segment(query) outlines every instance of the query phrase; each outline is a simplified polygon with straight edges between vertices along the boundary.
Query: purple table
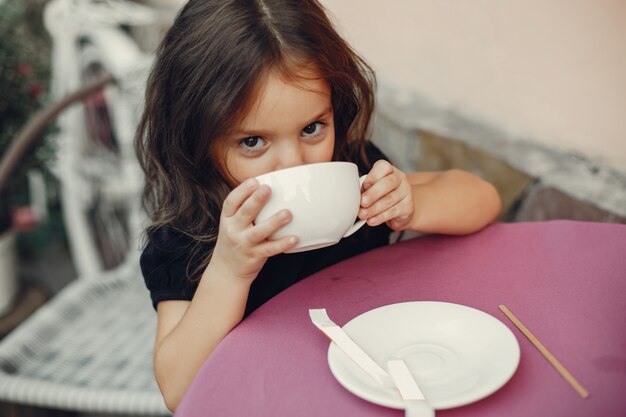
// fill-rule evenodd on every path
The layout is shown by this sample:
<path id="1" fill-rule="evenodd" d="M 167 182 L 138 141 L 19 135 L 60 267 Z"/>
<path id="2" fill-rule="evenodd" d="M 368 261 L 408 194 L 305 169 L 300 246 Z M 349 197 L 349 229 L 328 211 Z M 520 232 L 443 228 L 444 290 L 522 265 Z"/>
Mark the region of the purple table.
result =
<path id="1" fill-rule="evenodd" d="M 554 221 L 537 223 L 497 224 L 469 237 L 428 236 L 375 250 L 326 269 L 292 287 L 268 302 L 238 326 L 219 346 L 200 371 L 176 413 L 176 417 L 199 416 L 403 416 L 403 411 L 374 405 L 349 393 L 333 377 L 327 365 L 328 339 L 310 322 L 308 308 L 325 307 L 334 321 L 340 325 L 373 308 L 399 302 L 425 300 L 453 302 L 476 308 L 493 315 L 512 329 L 521 347 L 521 363 L 509 383 L 487 398 L 466 406 L 437 412 L 437 416 L 617 416 L 626 414 L 626 225 Z M 498 304 L 505 304 L 591 393 L 583 400 L 499 310 Z"/>

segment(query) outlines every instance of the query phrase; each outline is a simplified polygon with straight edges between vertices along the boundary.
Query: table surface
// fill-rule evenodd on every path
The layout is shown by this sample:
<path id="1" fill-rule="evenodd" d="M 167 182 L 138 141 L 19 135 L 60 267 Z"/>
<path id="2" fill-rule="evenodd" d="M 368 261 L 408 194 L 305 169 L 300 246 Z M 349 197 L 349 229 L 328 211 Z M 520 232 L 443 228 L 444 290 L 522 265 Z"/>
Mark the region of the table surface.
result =
<path id="1" fill-rule="evenodd" d="M 365 312 L 380 306 L 409 301 L 444 301 L 474 307 L 496 317 L 512 330 L 521 348 L 520 365 L 510 381 L 492 395 L 469 405 L 436 412 L 445 416 L 609 416 L 624 415 L 626 403 L 626 225 L 562 221 L 496 224 L 468 237 L 426 236 L 375 250 L 350 259 L 319 272 L 279 294 L 252 314 L 228 335 L 205 363 L 178 408 L 175 416 L 402 416 L 403 411 L 375 405 L 352 394 L 338 383 L 329 370 L 327 359 L 329 341 L 310 321 L 308 308 L 326 308 L 333 320 L 340 325 Z M 591 393 L 583 400 L 497 307 L 505 304 Z"/>

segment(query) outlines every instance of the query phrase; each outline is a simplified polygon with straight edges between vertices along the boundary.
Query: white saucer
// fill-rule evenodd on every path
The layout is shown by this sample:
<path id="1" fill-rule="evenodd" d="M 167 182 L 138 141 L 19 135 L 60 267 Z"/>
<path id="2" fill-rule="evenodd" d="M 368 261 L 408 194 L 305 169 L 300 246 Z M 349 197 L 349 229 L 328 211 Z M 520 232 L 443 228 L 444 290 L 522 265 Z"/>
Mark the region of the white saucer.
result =
<path id="1" fill-rule="evenodd" d="M 388 359 L 399 359 L 404 360 L 428 402 L 434 409 L 446 409 L 468 404 L 488 396 L 504 385 L 512 376 L 517 368 L 520 358 L 520 348 L 515 336 L 504 324 L 492 316 L 476 309 L 452 303 L 423 301 L 388 305 L 367 312 L 351 320 L 342 329 L 385 370 Z M 402 409 L 405 403 L 390 379 L 382 386 L 377 383 L 332 342 L 327 353 L 330 370 L 341 385 L 354 394 L 364 399 L 383 406 Z"/>

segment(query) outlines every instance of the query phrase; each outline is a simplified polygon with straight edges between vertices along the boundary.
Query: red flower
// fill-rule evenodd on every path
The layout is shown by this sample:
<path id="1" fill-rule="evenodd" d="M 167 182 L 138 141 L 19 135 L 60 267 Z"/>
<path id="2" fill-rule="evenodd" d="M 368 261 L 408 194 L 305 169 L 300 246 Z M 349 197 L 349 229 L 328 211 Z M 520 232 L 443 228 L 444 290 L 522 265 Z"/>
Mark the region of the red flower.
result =
<path id="1" fill-rule="evenodd" d="M 30 75 L 31 73 L 31 69 L 30 65 L 26 64 L 19 64 L 17 68 L 18 75 L 25 76 L 25 77 Z"/>
<path id="2" fill-rule="evenodd" d="M 30 92 L 31 96 L 36 99 L 40 97 L 43 91 L 43 89 L 41 85 L 40 84 L 36 84 L 31 87 Z"/>
<path id="3" fill-rule="evenodd" d="M 16 231 L 21 232 L 27 232 L 32 230 L 36 228 L 38 223 L 37 219 L 34 212 L 30 206 L 21 206 L 14 209 L 12 213 L 12 222 L 14 227 Z"/>

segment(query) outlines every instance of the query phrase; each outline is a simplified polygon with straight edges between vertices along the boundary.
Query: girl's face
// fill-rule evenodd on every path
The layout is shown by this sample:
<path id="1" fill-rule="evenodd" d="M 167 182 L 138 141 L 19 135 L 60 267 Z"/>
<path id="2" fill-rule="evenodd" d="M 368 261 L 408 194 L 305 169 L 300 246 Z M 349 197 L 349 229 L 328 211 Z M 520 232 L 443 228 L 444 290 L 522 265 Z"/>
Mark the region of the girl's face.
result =
<path id="1" fill-rule="evenodd" d="M 315 70 L 305 69 L 299 74 L 304 77 L 295 81 L 285 81 L 278 71 L 272 71 L 262 80 L 257 93 L 252 99 L 250 110 L 236 126 L 233 133 L 225 139 L 225 161 L 227 170 L 238 184 L 250 178 L 272 171 L 298 165 L 332 161 L 335 140 L 330 86 Z"/>

